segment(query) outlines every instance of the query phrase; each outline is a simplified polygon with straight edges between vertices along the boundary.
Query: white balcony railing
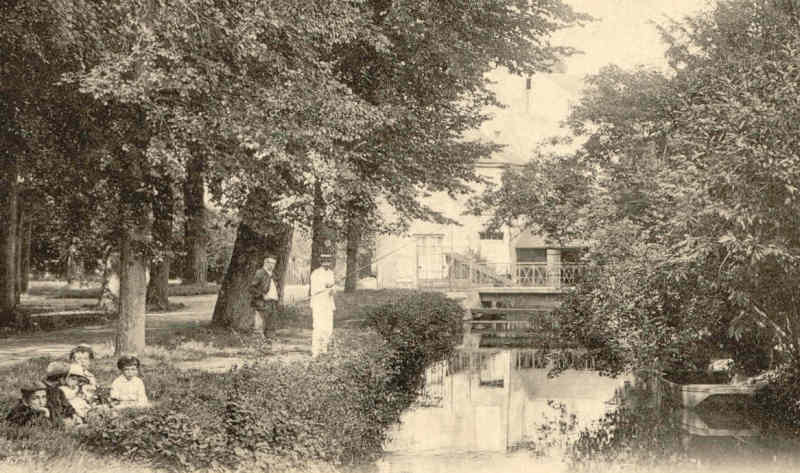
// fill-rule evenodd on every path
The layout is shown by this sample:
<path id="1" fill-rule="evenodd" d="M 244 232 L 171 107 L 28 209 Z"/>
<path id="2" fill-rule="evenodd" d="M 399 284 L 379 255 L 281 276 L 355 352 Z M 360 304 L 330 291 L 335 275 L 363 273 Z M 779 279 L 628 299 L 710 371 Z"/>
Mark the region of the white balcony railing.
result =
<path id="1" fill-rule="evenodd" d="M 573 286 L 582 273 L 584 265 L 572 263 L 562 263 L 558 265 L 549 265 L 545 263 L 482 263 L 459 258 L 448 258 L 447 270 L 443 272 L 443 278 L 431 279 L 419 278 L 418 283 L 420 288 L 450 288 L 455 289 L 475 287 L 556 287 Z"/>

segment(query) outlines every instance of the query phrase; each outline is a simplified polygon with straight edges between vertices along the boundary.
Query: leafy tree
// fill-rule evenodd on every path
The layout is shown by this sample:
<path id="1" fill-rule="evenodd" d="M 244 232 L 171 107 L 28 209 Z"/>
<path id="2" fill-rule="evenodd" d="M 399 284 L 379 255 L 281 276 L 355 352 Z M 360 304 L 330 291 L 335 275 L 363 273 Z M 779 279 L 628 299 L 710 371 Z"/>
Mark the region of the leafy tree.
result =
<path id="1" fill-rule="evenodd" d="M 75 110 L 75 90 L 57 83 L 61 73 L 72 69 L 78 60 L 75 53 L 66 46 L 67 35 L 53 20 L 53 11 L 49 4 L 42 2 L 13 1 L 0 4 L 0 111 L 0 183 L 0 212 L 4 223 L 0 238 L 0 325 L 25 324 L 25 320 L 14 310 L 19 296 L 16 282 L 23 260 L 18 255 L 24 246 L 15 242 L 20 234 L 18 222 L 29 222 L 39 200 L 20 202 L 20 193 L 37 198 L 37 170 L 52 166 L 51 176 L 64 168 L 59 165 L 64 156 L 57 147 L 60 120 Z"/>
<path id="2" fill-rule="evenodd" d="M 589 176 L 589 205 L 571 193 L 556 194 L 549 212 L 536 199 L 531 206 L 519 197 L 533 191 L 519 178 L 489 196 L 488 207 L 501 208 L 499 216 L 523 215 L 541 228 L 579 236 L 594 243 L 589 260 L 599 265 L 594 276 L 566 306 L 595 323 L 572 327 L 588 342 L 604 348 L 617 368 L 641 367 L 646 361 L 638 352 L 657 357 L 666 368 L 677 353 L 693 361 L 683 365 L 702 364 L 701 344 L 720 344 L 740 353 L 747 343 L 761 344 L 761 360 L 774 343 L 797 364 L 798 320 L 795 286 L 798 280 L 797 186 L 800 181 L 796 159 L 796 91 L 798 80 L 795 53 L 798 45 L 797 12 L 789 1 L 724 1 L 707 13 L 662 28 L 673 70 L 666 74 L 640 70 L 629 72 L 610 67 L 588 81 L 589 89 L 566 121 L 575 133 L 588 138 L 574 157 L 529 166 L 554 166 L 543 188 L 557 187 L 569 166 L 580 163 L 579 175 Z M 510 208 L 511 201 L 524 206 L 522 210 Z M 565 224 L 559 227 L 558 219 L 570 215 Z M 628 326 L 632 332 L 612 328 Z M 502 199 L 502 191 L 514 199 Z M 684 331 L 690 326 L 696 335 Z"/>
<path id="3" fill-rule="evenodd" d="M 339 46 L 333 52 L 338 75 L 359 97 L 385 110 L 389 118 L 358 142 L 341 146 L 339 152 L 351 163 L 344 176 L 340 175 L 322 200 L 337 207 L 330 212 L 336 217 L 341 233 L 348 236 L 349 267 L 354 266 L 359 240 L 357 230 L 368 222 L 374 231 L 389 230 L 377 214 L 382 202 L 387 203 L 401 219 L 400 227 L 415 219 L 448 222 L 441 214 L 424 204 L 420 196 L 436 192 L 463 194 L 469 192 L 469 183 L 479 181 L 473 169 L 475 160 L 489 156 L 500 148 L 494 144 L 464 139 L 464 133 L 479 126 L 486 118 L 486 105 L 498 105 L 485 74 L 495 67 L 505 67 L 513 73 L 528 75 L 547 70 L 562 57 L 574 53 L 573 49 L 550 45 L 549 36 L 556 30 L 589 19 L 560 2 L 499 1 L 473 2 L 390 2 L 375 0 L 363 3 L 363 13 L 384 36 L 388 44 L 367 42 L 361 38 Z M 345 287 L 353 287 L 352 279 Z"/>

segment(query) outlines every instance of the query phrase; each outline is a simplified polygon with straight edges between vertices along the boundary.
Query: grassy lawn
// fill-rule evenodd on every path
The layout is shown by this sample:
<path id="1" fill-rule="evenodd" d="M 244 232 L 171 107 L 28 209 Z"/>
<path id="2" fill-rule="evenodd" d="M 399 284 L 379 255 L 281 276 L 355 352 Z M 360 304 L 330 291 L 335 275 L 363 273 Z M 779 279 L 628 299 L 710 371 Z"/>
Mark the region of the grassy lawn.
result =
<path id="1" fill-rule="evenodd" d="M 78 431 L 57 431 L 46 427 L 24 431 L 0 421 L 0 471 L 9 473 L 56 471 L 69 473 L 132 472 L 152 473 L 166 471 L 159 467 L 175 461 L 169 450 L 159 451 L 159 439 L 168 440 L 162 428 L 172 428 L 170 422 L 186 423 L 186 427 L 168 436 L 178 450 L 190 454 L 196 446 L 189 439 L 200 428 L 205 435 L 250 445 L 251 437 L 278 427 L 289 430 L 275 438 L 275 447 L 259 447 L 261 452 L 277 452 L 253 459 L 264 463 L 269 471 L 302 471 L 336 472 L 335 460 L 344 450 L 346 459 L 362 450 L 369 456 L 380 450 L 382 432 L 413 399 L 413 391 L 384 391 L 400 384 L 383 379 L 396 373 L 384 363 L 386 346 L 376 332 L 356 328 L 355 322 L 363 319 L 364 308 L 394 300 L 399 296 L 414 297 L 414 291 L 380 290 L 361 290 L 351 294 L 336 293 L 336 343 L 330 355 L 312 361 L 309 356 L 311 316 L 307 303 L 289 307 L 288 316 L 279 322 L 278 339 L 269 347 L 257 336 L 212 328 L 195 320 L 170 320 L 158 327 L 148 327 L 147 348 L 141 355 L 141 375 L 154 405 L 145 424 L 137 424 L 137 416 L 123 416 L 121 430 L 112 434 L 136 443 L 150 453 L 138 454 L 120 447 L 116 440 L 102 440 L 105 430 L 90 426 Z M 85 341 L 93 345 L 97 356 L 91 368 L 100 386 L 107 386 L 118 375 L 109 328 L 85 327 L 8 339 L 11 344 L 57 343 L 71 346 Z M 53 357 L 42 356 L 0 369 L 0 413 L 2 417 L 18 401 L 20 385 L 41 378 Z M 227 409 L 231 401 L 246 406 L 262 403 L 246 428 L 232 438 L 221 424 L 231 421 Z M 249 365 L 242 370 L 211 374 L 196 368 L 202 365 L 214 366 L 222 358 Z M 230 445 L 218 440 L 212 445 L 225 455 L 235 450 Z M 253 471 L 245 467 L 208 469 L 225 473 Z M 315 452 L 300 470 L 294 460 L 304 460 L 307 451 Z M 330 412 L 343 413 L 331 418 Z"/>
<path id="2" fill-rule="evenodd" d="M 30 432 L 28 438 L 19 438 L 3 420 L 7 411 L 16 403 L 19 396 L 18 387 L 32 380 L 41 379 L 49 362 L 61 357 L 37 357 L 9 367 L 0 368 L 0 376 L 4 381 L 0 386 L 0 468 L 3 473 L 54 472 L 75 473 L 101 473 L 108 472 L 131 473 L 158 473 L 170 471 L 147 463 L 135 463 L 101 455 L 87 450 L 75 432 Z M 293 353 L 309 344 L 308 337 L 294 329 L 281 329 L 273 351 L 269 354 L 258 336 L 233 333 L 200 325 L 175 322 L 165 327 L 147 333 L 147 350 L 142 356 L 142 377 L 146 384 L 149 398 L 156 403 L 171 396 L 177 366 L 184 362 L 199 362 L 225 357 L 233 357 L 253 363 L 271 356 L 278 361 L 281 357 L 280 350 L 288 347 Z M 39 333 L 34 336 L 10 341 L 10 343 L 56 343 L 73 346 L 83 342 L 91 343 L 97 354 L 91 369 L 101 386 L 108 386 L 119 373 L 113 353 L 113 345 L 108 333 L 78 328 L 74 328 L 56 333 Z M 191 370 L 188 376 L 200 384 L 214 379 Z M 332 471 L 321 466 L 319 471 Z"/>
<path id="3" fill-rule="evenodd" d="M 24 437 L 0 419 L 0 470 L 4 473 L 56 472 L 71 473 L 159 473 L 171 471 L 145 462 L 130 462 L 103 455 L 87 450 L 76 432 L 42 431 L 30 431 Z M 148 347 L 143 355 L 141 375 L 147 387 L 149 399 L 156 404 L 170 397 L 176 375 L 175 367 L 183 362 L 193 362 L 220 357 L 235 357 L 252 362 L 267 357 L 259 338 L 208 328 L 204 326 L 177 327 L 160 331 L 154 335 L 148 334 Z M 0 369 L 0 376 L 4 381 L 0 386 L 0 414 L 3 418 L 19 397 L 18 387 L 29 381 L 42 378 L 51 357 L 37 357 L 16 365 Z M 108 386 L 119 373 L 110 340 L 100 344 L 84 331 L 74 329 L 47 340 L 67 344 L 75 344 L 88 341 L 93 344 L 97 356 L 91 368 L 100 386 Z M 281 330 L 281 336 L 286 343 L 308 343 L 291 330 Z M 187 376 L 201 384 L 214 379 L 191 370 Z"/>

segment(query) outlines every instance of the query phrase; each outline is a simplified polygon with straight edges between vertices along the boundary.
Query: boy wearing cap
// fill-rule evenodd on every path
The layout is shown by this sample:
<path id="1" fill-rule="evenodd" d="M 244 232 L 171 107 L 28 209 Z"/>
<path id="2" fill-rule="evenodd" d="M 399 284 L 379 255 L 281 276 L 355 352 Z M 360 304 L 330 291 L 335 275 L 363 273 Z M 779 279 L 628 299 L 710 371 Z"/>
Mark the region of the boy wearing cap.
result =
<path id="1" fill-rule="evenodd" d="M 266 338 L 271 338 L 274 333 L 274 317 L 277 307 L 277 293 L 272 275 L 276 261 L 273 257 L 268 257 L 264 259 L 263 266 L 258 269 L 249 290 L 251 299 L 251 306 L 254 312 L 254 325 L 255 331 L 262 331 Z"/>
<path id="2" fill-rule="evenodd" d="M 327 353 L 333 330 L 333 314 L 335 307 L 333 293 L 335 282 L 334 274 L 330 268 L 331 262 L 331 255 L 324 253 L 321 257 L 321 266 L 312 271 L 310 278 L 311 305 L 313 322 L 312 337 L 312 357 L 316 358 L 320 353 Z"/>
<path id="3" fill-rule="evenodd" d="M 23 386 L 21 389 L 22 396 L 18 404 L 10 410 L 5 419 L 9 422 L 21 426 L 30 425 L 36 423 L 50 420 L 50 412 L 47 406 L 47 386 L 39 381 Z"/>

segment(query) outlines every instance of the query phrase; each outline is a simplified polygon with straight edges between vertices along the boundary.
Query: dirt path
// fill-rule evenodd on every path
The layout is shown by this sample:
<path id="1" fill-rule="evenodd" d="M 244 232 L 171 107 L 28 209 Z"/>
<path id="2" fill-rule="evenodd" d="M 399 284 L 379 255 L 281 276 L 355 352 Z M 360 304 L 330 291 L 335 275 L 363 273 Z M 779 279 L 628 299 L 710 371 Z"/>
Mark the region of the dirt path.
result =
<path id="1" fill-rule="evenodd" d="M 98 349 L 112 347 L 116 329 L 114 323 L 103 325 L 76 327 L 57 331 L 41 332 L 0 340 L 0 367 L 9 366 L 32 358 L 44 356 L 57 357 L 68 354 L 69 350 L 79 343 L 87 343 Z M 146 313 L 146 329 L 148 333 L 191 326 L 210 322 L 217 295 L 170 297 L 171 302 L 184 304 L 182 309 L 165 313 Z M 305 335 L 311 336 L 307 334 L 299 333 L 299 338 L 293 337 L 290 350 L 295 357 L 304 350 Z"/>

